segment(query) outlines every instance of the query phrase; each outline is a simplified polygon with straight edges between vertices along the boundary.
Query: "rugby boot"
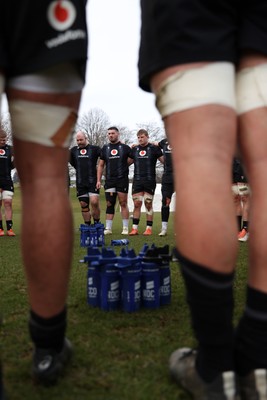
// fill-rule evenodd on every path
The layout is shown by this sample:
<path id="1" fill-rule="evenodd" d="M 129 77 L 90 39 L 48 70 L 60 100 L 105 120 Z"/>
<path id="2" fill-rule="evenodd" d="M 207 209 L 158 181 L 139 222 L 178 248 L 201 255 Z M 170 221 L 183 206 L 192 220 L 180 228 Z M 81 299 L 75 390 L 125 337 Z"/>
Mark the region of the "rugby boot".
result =
<path id="1" fill-rule="evenodd" d="M 143 234 L 144 236 L 148 236 L 152 235 L 152 228 L 147 227 L 144 233 Z"/>
<path id="2" fill-rule="evenodd" d="M 128 227 L 123 227 L 123 229 L 121 233 L 123 235 L 128 235 L 129 234 Z"/>
<path id="3" fill-rule="evenodd" d="M 65 367 L 70 360 L 73 352 L 71 342 L 65 337 L 63 348 L 60 353 L 57 352 L 53 349 L 49 349 L 35 348 L 33 355 L 33 359 L 32 372 L 33 378 L 36 383 L 45 386 L 50 386 L 56 384 L 59 378 L 63 373 Z"/>
<path id="4" fill-rule="evenodd" d="M 16 236 L 13 230 L 12 231 L 12 227 L 11 229 L 7 230 L 7 236 L 13 237 Z"/>
<path id="5" fill-rule="evenodd" d="M 167 235 L 167 231 L 163 229 L 162 229 L 160 233 L 159 232 L 158 236 L 162 236 L 160 237 L 165 236 Z"/>
<path id="6" fill-rule="evenodd" d="M 132 228 L 131 233 L 130 231 L 129 236 L 133 236 L 138 235 L 138 230 L 133 228 Z"/>
<path id="7" fill-rule="evenodd" d="M 238 236 L 238 240 L 242 242 L 246 242 L 248 240 L 249 236 L 249 234 L 246 229 L 243 228 L 239 233 Z"/>
<path id="8" fill-rule="evenodd" d="M 267 400 L 267 369 L 257 369 L 254 370 L 244 377 L 239 377 L 241 400 Z"/>
<path id="9" fill-rule="evenodd" d="M 169 362 L 169 369 L 172 376 L 178 384 L 191 394 L 194 400 L 240 400 L 238 393 L 235 373 L 232 371 L 227 371 L 219 374 L 215 380 L 209 383 L 207 383 L 201 378 L 196 369 L 195 365 L 197 352 L 189 348 L 181 348 L 172 353 Z"/>

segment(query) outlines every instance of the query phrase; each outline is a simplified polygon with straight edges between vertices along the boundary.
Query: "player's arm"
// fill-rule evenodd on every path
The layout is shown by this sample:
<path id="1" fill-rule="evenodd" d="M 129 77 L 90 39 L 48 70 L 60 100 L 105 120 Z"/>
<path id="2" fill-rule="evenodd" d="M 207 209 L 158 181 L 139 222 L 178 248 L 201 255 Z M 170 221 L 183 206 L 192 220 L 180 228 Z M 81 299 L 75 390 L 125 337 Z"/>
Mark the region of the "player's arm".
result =
<path id="1" fill-rule="evenodd" d="M 15 167 L 14 152 L 13 147 L 10 147 L 10 155 L 11 153 L 10 162 L 10 167 L 12 171 Z"/>
<path id="2" fill-rule="evenodd" d="M 97 179 L 96 188 L 99 189 L 101 188 L 101 178 L 102 176 L 105 163 L 105 161 L 101 159 L 100 159 L 97 166 Z"/>
<path id="3" fill-rule="evenodd" d="M 69 162 L 72 167 L 76 169 L 76 160 L 72 150 L 70 150 L 70 155 Z"/>
<path id="4" fill-rule="evenodd" d="M 163 165 L 164 163 L 164 156 L 163 155 L 159 157 L 158 159 Z"/>
<path id="5" fill-rule="evenodd" d="M 130 157 L 129 156 L 127 160 L 128 166 L 129 166 L 133 164 L 134 160 L 134 159 Z"/>

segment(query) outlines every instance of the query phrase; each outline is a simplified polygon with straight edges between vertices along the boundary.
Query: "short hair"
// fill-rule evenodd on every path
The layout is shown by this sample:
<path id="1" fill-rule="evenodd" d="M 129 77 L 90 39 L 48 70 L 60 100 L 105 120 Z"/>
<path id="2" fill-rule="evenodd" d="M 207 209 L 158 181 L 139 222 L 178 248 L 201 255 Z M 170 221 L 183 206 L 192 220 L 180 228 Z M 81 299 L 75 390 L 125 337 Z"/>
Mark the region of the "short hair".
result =
<path id="1" fill-rule="evenodd" d="M 114 130 L 118 132 L 119 134 L 119 130 L 116 126 L 112 126 L 107 129 L 109 131 L 110 130 Z"/>
<path id="2" fill-rule="evenodd" d="M 149 136 L 148 131 L 144 129 L 139 129 L 137 133 L 137 136 L 141 135 L 145 135 L 147 138 Z"/>
<path id="3" fill-rule="evenodd" d="M 88 139 L 88 137 L 87 133 L 82 130 L 78 130 L 76 133 L 76 137 L 78 133 L 79 133 L 83 134 L 85 139 Z"/>

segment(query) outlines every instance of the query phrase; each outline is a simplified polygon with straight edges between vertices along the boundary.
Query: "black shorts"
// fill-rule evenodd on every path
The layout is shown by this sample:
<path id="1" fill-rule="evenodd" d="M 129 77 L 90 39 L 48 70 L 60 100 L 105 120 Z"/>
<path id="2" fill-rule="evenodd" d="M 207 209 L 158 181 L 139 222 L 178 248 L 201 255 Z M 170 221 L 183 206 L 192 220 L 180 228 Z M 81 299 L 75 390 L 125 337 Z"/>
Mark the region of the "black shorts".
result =
<path id="1" fill-rule="evenodd" d="M 106 190 L 111 189 L 115 189 L 115 192 L 128 193 L 129 185 L 129 181 L 128 177 L 126 178 L 121 178 L 115 181 L 113 180 L 106 181 L 104 185 L 104 189 Z"/>
<path id="2" fill-rule="evenodd" d="M 139 56 L 139 84 L 142 89 L 150 91 L 149 79 L 153 73 L 174 65 L 205 61 L 227 61 L 236 64 L 242 52 L 248 49 L 267 55 L 267 0 L 261 0 L 246 1 L 236 0 L 141 0 L 142 16 L 141 42 Z"/>
<path id="3" fill-rule="evenodd" d="M 0 189 L 2 189 L 4 191 L 9 191 L 14 192 L 14 186 L 12 181 L 0 181 Z"/>
<path id="4" fill-rule="evenodd" d="M 171 199 L 173 194 L 175 190 L 174 189 L 174 184 L 172 183 L 162 183 L 162 184 L 161 188 L 162 198 L 167 198 Z"/>
<path id="5" fill-rule="evenodd" d="M 63 3 L 63 7 L 60 7 L 60 1 L 56 2 L 52 0 L 22 0 L 24 1 L 10 0 L 6 1 L 0 0 L 1 12 L 0 41 L 0 67 L 7 71 L 7 77 L 32 73 L 45 68 L 61 63 L 72 61 L 77 63 L 83 79 L 85 75 L 85 65 L 87 57 L 87 34 L 85 8 L 86 0 L 73 0 Z"/>
<path id="6" fill-rule="evenodd" d="M 82 196 L 88 196 L 89 192 L 90 193 L 98 195 L 99 193 L 99 189 L 96 188 L 96 183 L 94 184 L 89 184 L 88 186 L 78 187 L 77 188 L 77 196 L 78 198 Z"/>
<path id="7" fill-rule="evenodd" d="M 132 194 L 134 194 L 144 192 L 154 195 L 156 186 L 156 182 L 154 181 L 144 181 L 138 180 L 140 181 L 133 181 L 132 190 Z"/>

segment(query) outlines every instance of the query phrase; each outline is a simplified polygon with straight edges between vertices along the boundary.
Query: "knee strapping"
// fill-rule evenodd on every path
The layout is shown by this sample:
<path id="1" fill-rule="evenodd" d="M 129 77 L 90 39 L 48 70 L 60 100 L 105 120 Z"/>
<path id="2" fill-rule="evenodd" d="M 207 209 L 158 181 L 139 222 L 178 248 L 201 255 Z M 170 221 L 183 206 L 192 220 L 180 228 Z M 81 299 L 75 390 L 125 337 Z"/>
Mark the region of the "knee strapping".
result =
<path id="1" fill-rule="evenodd" d="M 79 199 L 82 213 L 83 212 L 87 212 L 91 211 L 89 209 L 89 198 L 87 197 L 80 197 Z"/>
<path id="2" fill-rule="evenodd" d="M 77 117 L 77 113 L 73 110 L 67 107 L 57 105 L 40 103 L 17 99 L 9 102 L 10 113 L 12 118 L 13 132 L 14 137 L 23 141 L 27 141 L 51 147 L 69 147 L 73 130 Z"/>
<path id="3" fill-rule="evenodd" d="M 143 202 L 143 196 L 139 195 L 139 196 L 134 194 L 133 193 L 132 198 L 134 202 L 136 201 Z"/>
<path id="4" fill-rule="evenodd" d="M 151 204 L 153 201 L 153 195 L 146 193 L 144 195 L 144 202 L 148 204 Z"/>
<path id="5" fill-rule="evenodd" d="M 114 205 L 110 205 L 106 207 L 106 214 L 114 214 L 115 212 L 115 206 Z"/>
<path id="6" fill-rule="evenodd" d="M 149 209 L 150 210 L 146 209 L 146 215 L 150 216 L 153 215 L 153 208 Z"/>
<path id="7" fill-rule="evenodd" d="M 106 199 L 107 203 L 106 212 L 108 214 L 114 214 L 115 212 L 115 207 L 117 195 L 114 193 L 106 192 Z"/>
<path id="8" fill-rule="evenodd" d="M 146 214 L 151 216 L 152 214 L 153 216 L 153 209 L 152 205 L 153 201 L 153 195 L 146 193 L 144 195 L 144 199 L 146 210 Z M 148 208 L 149 207 L 151 208 Z"/>
<path id="9" fill-rule="evenodd" d="M 236 109 L 235 98 L 235 72 L 233 64 L 226 62 L 214 62 L 197 68 L 193 68 L 186 70 L 178 71 L 163 81 L 156 95 L 157 99 L 156 104 L 161 116 L 164 117 L 173 113 L 209 104 L 217 104 L 230 107 Z"/>
<path id="10" fill-rule="evenodd" d="M 261 64 L 256 66 L 245 68 L 237 73 L 237 83 L 236 87 L 237 97 L 237 110 L 238 114 L 244 113 L 260 107 L 266 107 L 267 103 L 267 64 Z"/>

